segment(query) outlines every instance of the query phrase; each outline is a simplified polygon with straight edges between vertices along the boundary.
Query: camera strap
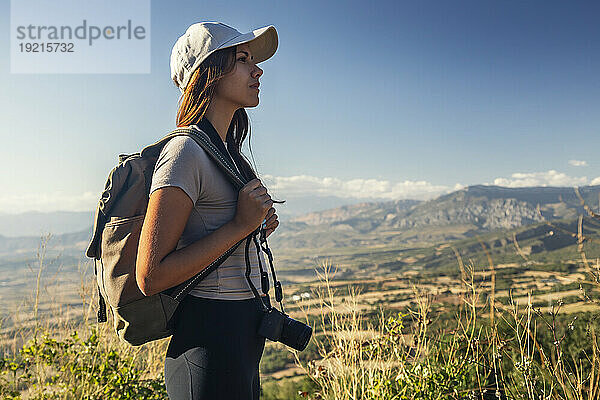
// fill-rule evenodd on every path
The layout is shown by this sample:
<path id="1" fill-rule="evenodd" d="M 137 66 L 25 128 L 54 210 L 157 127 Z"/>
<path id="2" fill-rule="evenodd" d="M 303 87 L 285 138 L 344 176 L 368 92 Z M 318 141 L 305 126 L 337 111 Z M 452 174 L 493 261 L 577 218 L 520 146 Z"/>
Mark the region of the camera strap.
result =
<path id="1" fill-rule="evenodd" d="M 268 312 L 272 307 L 267 305 L 259 294 L 257 289 L 250 278 L 251 270 L 249 255 L 249 249 L 251 241 L 253 241 L 256 247 L 258 263 L 261 277 L 261 289 L 264 294 L 268 294 L 269 288 L 268 274 L 263 268 L 260 255 L 261 250 L 266 253 L 269 261 L 274 288 L 276 301 L 280 303 L 281 312 L 285 314 L 282 302 L 283 296 L 281 283 L 276 278 L 275 270 L 273 264 L 273 259 L 271 251 L 266 240 L 266 232 L 264 228 L 260 227 L 246 238 L 245 251 L 246 270 L 245 275 L 247 281 L 255 297 L 260 301 L 263 311 Z M 260 234 L 260 245 L 257 238 Z"/>
<path id="2" fill-rule="evenodd" d="M 272 253 L 268 245 L 266 238 L 266 229 L 261 228 L 260 235 L 260 240 L 261 244 L 259 247 L 267 254 L 267 258 L 270 266 L 274 288 L 276 301 L 280 303 L 281 310 L 285 315 L 282 302 L 283 298 L 282 286 L 280 281 L 277 279 L 273 263 L 273 258 Z M 256 244 L 256 238 L 254 238 L 255 242 Z M 260 263 L 260 257 L 259 260 Z"/>

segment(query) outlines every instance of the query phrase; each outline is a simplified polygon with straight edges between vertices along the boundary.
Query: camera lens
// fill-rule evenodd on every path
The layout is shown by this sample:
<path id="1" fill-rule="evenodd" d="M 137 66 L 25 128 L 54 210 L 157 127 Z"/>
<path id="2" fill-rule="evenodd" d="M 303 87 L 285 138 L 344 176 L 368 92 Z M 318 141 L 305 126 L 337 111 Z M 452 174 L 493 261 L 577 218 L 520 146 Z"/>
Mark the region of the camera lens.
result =
<path id="1" fill-rule="evenodd" d="M 288 317 L 284 322 L 280 340 L 283 343 L 299 351 L 304 350 L 308 344 L 309 341 L 312 334 L 312 328 L 309 326 L 298 321 L 292 319 Z"/>

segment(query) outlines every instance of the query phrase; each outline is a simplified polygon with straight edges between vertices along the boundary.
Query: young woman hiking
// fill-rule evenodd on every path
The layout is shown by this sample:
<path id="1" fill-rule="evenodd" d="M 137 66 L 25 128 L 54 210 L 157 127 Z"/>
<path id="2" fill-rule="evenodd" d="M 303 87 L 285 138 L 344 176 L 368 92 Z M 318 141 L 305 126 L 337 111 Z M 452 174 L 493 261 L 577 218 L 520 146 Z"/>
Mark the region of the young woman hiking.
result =
<path id="1" fill-rule="evenodd" d="M 241 152 L 241 146 L 249 131 L 249 123 L 245 108 L 259 105 L 259 79 L 264 71 L 256 64 L 271 57 L 276 51 L 278 42 L 276 30 L 272 25 L 244 34 L 222 23 L 206 22 L 192 25 L 177 41 L 171 55 L 172 79 L 182 92 L 177 117 L 177 127 L 195 125 L 207 134 L 224 156 L 231 158 L 240 173 L 248 182 L 238 193 L 226 176 L 192 138 L 181 136 L 169 140 L 160 153 L 153 175 L 147 212 L 142 229 L 137 256 L 136 279 L 143 294 L 150 295 L 180 284 L 195 275 L 239 241 L 264 224 L 268 237 L 279 225 L 271 197 Z M 259 363 L 266 339 L 257 334 L 262 313 L 245 277 L 245 246 L 241 245 L 219 267 L 198 284 L 182 302 L 177 310 L 174 329 L 165 360 L 165 383 L 170 399 L 239 399 L 243 400 L 260 399 Z M 249 254 L 252 268 L 251 281 L 259 288 L 258 256 L 266 266 L 262 254 L 251 245 Z M 270 305 L 269 296 L 264 295 L 265 302 Z"/>

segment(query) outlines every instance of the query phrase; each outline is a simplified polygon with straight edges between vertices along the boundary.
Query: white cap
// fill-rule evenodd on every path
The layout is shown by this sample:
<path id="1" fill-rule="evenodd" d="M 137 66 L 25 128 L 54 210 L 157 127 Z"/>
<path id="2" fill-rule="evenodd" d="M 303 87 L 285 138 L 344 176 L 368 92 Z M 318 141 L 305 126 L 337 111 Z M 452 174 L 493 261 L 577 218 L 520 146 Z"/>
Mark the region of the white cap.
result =
<path id="1" fill-rule="evenodd" d="M 217 50 L 231 47 L 248 42 L 255 63 L 259 63 L 268 59 L 276 52 L 278 45 L 278 36 L 275 27 L 271 25 L 254 30 L 248 33 L 243 34 L 234 28 L 219 22 L 202 22 L 191 25 L 186 31 L 176 42 L 172 50 L 170 63 L 171 69 L 171 77 L 183 93 L 193 72 L 208 56 Z"/>

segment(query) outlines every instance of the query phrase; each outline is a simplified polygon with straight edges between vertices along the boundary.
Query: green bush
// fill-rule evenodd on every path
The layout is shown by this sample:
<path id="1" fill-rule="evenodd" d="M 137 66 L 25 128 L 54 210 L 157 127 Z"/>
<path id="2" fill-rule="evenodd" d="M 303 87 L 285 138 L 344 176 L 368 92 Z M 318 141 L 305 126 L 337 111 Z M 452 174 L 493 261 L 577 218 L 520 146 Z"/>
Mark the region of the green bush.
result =
<path id="1" fill-rule="evenodd" d="M 67 339 L 61 340 L 53 339 L 46 334 L 39 340 L 35 338 L 21 348 L 18 354 L 12 357 L 4 357 L 0 359 L 0 393 L 4 398 L 20 399 L 22 391 L 28 391 L 28 398 L 50 399 L 55 398 L 97 400 L 128 399 L 155 400 L 168 398 L 164 386 L 162 377 L 151 379 L 144 379 L 142 370 L 131 357 L 122 357 L 116 350 L 104 347 L 99 343 L 97 330 L 93 327 L 85 339 L 81 338 L 75 330 Z"/>

